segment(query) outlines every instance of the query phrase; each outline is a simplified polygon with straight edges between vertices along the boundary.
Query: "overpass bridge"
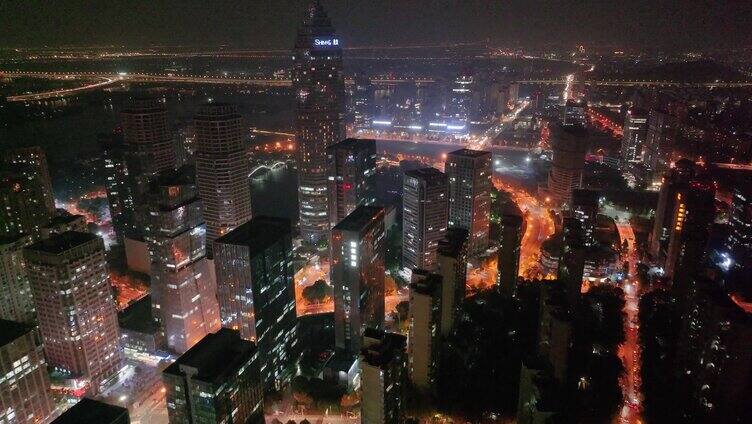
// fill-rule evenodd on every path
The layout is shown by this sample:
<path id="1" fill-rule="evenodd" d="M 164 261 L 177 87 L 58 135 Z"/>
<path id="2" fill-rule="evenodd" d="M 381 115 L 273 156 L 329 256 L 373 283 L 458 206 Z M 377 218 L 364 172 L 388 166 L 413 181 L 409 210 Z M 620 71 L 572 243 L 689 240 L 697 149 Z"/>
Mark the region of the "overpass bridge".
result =
<path id="1" fill-rule="evenodd" d="M 585 80 L 581 81 L 573 81 L 576 83 L 593 86 L 635 87 L 664 87 L 687 88 L 743 88 L 752 87 L 752 81 L 726 81 L 704 82 L 686 82 L 663 80 Z M 521 84 L 542 85 L 566 85 L 568 80 L 564 79 L 525 79 L 516 81 Z"/>

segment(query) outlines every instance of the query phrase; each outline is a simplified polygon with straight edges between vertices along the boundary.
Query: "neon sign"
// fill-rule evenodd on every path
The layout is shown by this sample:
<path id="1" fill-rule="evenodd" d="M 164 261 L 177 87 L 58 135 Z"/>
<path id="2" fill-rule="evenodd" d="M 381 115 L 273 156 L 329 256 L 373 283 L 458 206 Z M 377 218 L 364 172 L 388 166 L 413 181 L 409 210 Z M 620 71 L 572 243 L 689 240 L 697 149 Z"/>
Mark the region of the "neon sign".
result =
<path id="1" fill-rule="evenodd" d="M 314 47 L 323 48 L 335 47 L 339 47 L 339 39 L 337 38 L 314 38 L 314 39 L 313 43 Z"/>

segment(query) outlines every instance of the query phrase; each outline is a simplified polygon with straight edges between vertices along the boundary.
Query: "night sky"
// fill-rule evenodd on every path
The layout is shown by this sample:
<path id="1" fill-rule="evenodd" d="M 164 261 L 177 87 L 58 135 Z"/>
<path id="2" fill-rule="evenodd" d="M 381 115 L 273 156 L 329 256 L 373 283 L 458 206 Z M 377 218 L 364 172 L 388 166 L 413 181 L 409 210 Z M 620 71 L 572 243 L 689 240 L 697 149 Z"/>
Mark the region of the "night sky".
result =
<path id="1" fill-rule="evenodd" d="M 411 45 L 489 40 L 498 45 L 540 46 L 547 43 L 612 45 L 621 47 L 700 48 L 726 48 L 752 44 L 752 3 L 748 0 L 722 1 L 699 0 L 685 1 L 644 0 L 634 1 L 588 0 L 510 1 L 450 0 L 323 0 L 346 45 L 359 46 Z M 286 49 L 291 47 L 296 26 L 301 14 L 301 0 L 229 1 L 165 0 L 106 0 L 86 1 L 64 0 L 0 0 L 0 47 L 25 47 L 114 44 L 135 47 L 154 45 L 192 45 L 215 46 L 225 44 L 233 47 L 267 49 Z"/>

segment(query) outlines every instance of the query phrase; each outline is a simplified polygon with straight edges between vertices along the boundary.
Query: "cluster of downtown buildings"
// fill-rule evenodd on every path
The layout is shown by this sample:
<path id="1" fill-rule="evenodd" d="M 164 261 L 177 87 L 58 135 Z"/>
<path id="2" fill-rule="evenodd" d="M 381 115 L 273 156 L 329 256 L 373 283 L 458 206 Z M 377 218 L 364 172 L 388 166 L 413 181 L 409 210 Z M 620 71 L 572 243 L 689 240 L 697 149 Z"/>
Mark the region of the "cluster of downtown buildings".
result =
<path id="1" fill-rule="evenodd" d="M 235 105 L 220 103 L 203 103 L 195 116 L 194 164 L 186 165 L 176 153 L 164 102 L 153 98 L 136 98 L 121 113 L 123 140 L 104 140 L 102 158 L 107 175 L 107 198 L 119 243 L 140 239 L 148 251 L 151 288 L 148 299 L 155 329 L 151 343 L 120 331 L 103 240 L 88 231 L 83 217 L 56 213 L 44 151 L 34 147 L 3 152 L 0 184 L 0 422 L 44 422 L 54 412 L 48 369 L 67 380 L 67 389 L 77 395 L 96 395 L 123 369 L 124 349 L 139 350 L 138 344 L 151 344 L 179 356 L 163 373 L 170 423 L 253 422 L 263 419 L 264 393 L 289 384 L 302 349 L 296 313 L 293 250 L 296 226 L 287 219 L 252 215 L 245 124 Z M 403 419 L 407 381 L 420 392 L 434 393 L 439 372 L 441 343 L 452 332 L 466 288 L 468 258 L 486 252 L 491 242 L 492 153 L 464 148 L 447 154 L 444 170 L 422 168 L 406 172 L 403 179 L 402 264 L 410 278 L 409 336 L 385 331 L 385 210 L 376 200 L 376 143 L 369 139 L 345 139 L 343 118 L 345 101 L 341 46 L 330 21 L 318 1 L 308 8 L 296 40 L 292 74 L 295 101 L 300 235 L 307 243 L 329 242 L 330 279 L 333 287 L 335 351 L 346 385 L 361 387 L 361 418 L 363 423 L 398 423 Z M 666 125 L 658 111 L 645 116 L 631 110 L 624 128 L 622 162 L 631 166 L 641 162 L 662 183 L 648 253 L 672 281 L 671 294 L 682 326 L 678 338 L 676 372 L 700 415 L 720 419 L 735 416 L 750 390 L 752 324 L 745 277 L 752 264 L 752 194 L 747 183 L 734 190 L 727 237 L 720 249 L 711 249 L 716 232 L 715 185 L 706 167 L 684 159 L 671 167 L 663 149 Z M 558 379 L 572 329 L 564 311 L 578 301 L 586 263 L 585 252 L 593 243 L 600 198 L 596 192 L 581 189 L 588 139 L 584 105 L 569 101 L 558 123 L 550 125 L 553 162 L 542 192 L 564 210 L 563 249 L 557 268 L 562 290 L 542 293 L 540 344 Z M 500 216 L 497 282 L 502 293 L 513 298 L 517 290 L 524 219 L 518 211 Z M 58 418 L 56 422 L 128 422 L 127 411 L 86 399 Z M 547 415 L 536 382 L 539 369 L 524 363 L 519 398 L 530 421 Z M 723 273 L 708 272 L 713 258 Z M 456 81 L 458 91 L 470 83 L 462 77 Z M 457 110 L 468 108 L 458 99 Z"/>
<path id="2" fill-rule="evenodd" d="M 185 165 L 175 150 L 165 105 L 157 98 L 134 98 L 121 113 L 122 137 L 102 140 L 102 159 L 112 220 L 119 244 L 138 239 L 148 250 L 151 291 L 145 301 L 150 303 L 154 330 L 149 341 L 127 330 L 122 338 L 103 239 L 88 231 L 84 217 L 56 212 L 45 153 L 37 147 L 4 151 L 0 184 L 1 338 L 0 422 L 46 422 L 54 412 L 48 368 L 67 393 L 96 396 L 117 378 L 124 365 L 124 349 L 140 350 L 145 344 L 180 356 L 163 372 L 170 423 L 252 422 L 263 418 L 263 394 L 290 383 L 300 352 L 294 288 L 293 249 L 294 225 L 287 219 L 252 215 L 246 136 L 247 129 L 235 105 L 209 102 L 200 106 L 195 116 L 194 165 Z M 448 155 L 446 173 L 428 168 L 405 175 L 405 266 L 413 271 L 411 346 L 404 335 L 384 332 L 385 210 L 375 204 L 376 142 L 343 138 L 344 89 L 341 50 L 332 25 L 318 2 L 312 2 L 300 27 L 293 58 L 300 207 L 299 233 L 306 242 L 328 241 L 335 302 L 335 347 L 340 355 L 359 368 L 363 422 L 399 422 L 404 407 L 403 390 L 408 374 L 419 387 L 429 390 L 435 377 L 436 331 L 450 332 L 458 304 L 464 297 L 467 254 L 484 250 L 489 244 L 491 154 L 463 149 Z M 121 409 L 87 399 L 58 418 L 59 422 L 128 422 Z"/>

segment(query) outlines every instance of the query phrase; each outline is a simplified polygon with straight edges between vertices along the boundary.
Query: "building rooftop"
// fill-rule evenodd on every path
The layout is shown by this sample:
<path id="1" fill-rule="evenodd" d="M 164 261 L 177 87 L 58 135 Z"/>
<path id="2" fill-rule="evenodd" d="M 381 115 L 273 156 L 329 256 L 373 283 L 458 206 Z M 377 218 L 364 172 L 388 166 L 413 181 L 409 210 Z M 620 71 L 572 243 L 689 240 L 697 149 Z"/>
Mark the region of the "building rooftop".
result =
<path id="1" fill-rule="evenodd" d="M 27 247 L 26 249 L 41 252 L 52 254 L 59 254 L 86 243 L 99 239 L 99 237 L 91 233 L 85 232 L 67 231 L 60 234 L 56 234 L 47 239 L 41 240 Z"/>
<path id="2" fill-rule="evenodd" d="M 61 225 L 69 224 L 78 220 L 85 219 L 84 215 L 77 215 L 70 214 L 66 215 L 57 215 L 53 217 L 50 221 L 44 228 L 52 228 Z"/>
<path id="3" fill-rule="evenodd" d="M 486 151 L 469 149 L 463 148 L 449 153 L 447 157 L 456 156 L 475 158 L 480 157 L 488 155 L 490 156 L 492 152 Z"/>
<path id="4" fill-rule="evenodd" d="M 371 139 L 347 138 L 326 148 L 329 151 L 340 149 L 344 149 L 353 150 L 357 148 L 363 149 L 368 148 L 375 149 L 375 140 Z"/>
<path id="5" fill-rule="evenodd" d="M 155 333 L 157 329 L 152 312 L 151 295 L 147 295 L 142 298 L 132 303 L 122 311 L 118 312 L 118 317 L 119 327 L 128 330 L 140 333 L 151 334 Z"/>
<path id="6" fill-rule="evenodd" d="M 29 235 L 25 234 L 15 234 L 13 235 L 4 235 L 0 236 L 0 246 L 2 246 L 12 244 L 18 242 L 20 239 L 29 237 Z"/>
<path id="7" fill-rule="evenodd" d="M 364 332 L 363 337 L 363 347 L 361 350 L 361 362 L 380 368 L 387 364 L 400 354 L 404 354 L 407 344 L 407 340 L 406 336 L 400 334 L 387 332 L 371 328 L 367 328 Z"/>
<path id="8" fill-rule="evenodd" d="M 600 191 L 596 190 L 586 189 L 576 189 L 572 191 L 572 204 L 575 205 L 580 204 L 578 205 L 597 204 L 599 201 L 600 195 Z"/>
<path id="9" fill-rule="evenodd" d="M 236 105 L 228 103 L 216 102 L 208 102 L 200 105 L 195 118 L 206 120 L 211 119 L 223 120 L 241 118 Z"/>
<path id="10" fill-rule="evenodd" d="M 422 180 L 439 180 L 446 181 L 446 174 L 433 167 L 427 167 L 404 172 L 404 176 L 408 176 Z"/>
<path id="11" fill-rule="evenodd" d="M 214 244 L 222 244 L 246 246 L 250 248 L 252 257 L 256 253 L 264 250 L 282 238 L 291 234 L 291 224 L 289 219 L 263 216 L 259 216 L 254 218 L 215 240 Z"/>
<path id="12" fill-rule="evenodd" d="M 0 319 L 0 346 L 3 346 L 9 343 L 25 334 L 31 330 L 31 327 L 25 324 L 14 321 Z"/>
<path id="13" fill-rule="evenodd" d="M 76 404 L 51 423 L 54 424 L 85 424 L 92 423 L 103 424 L 125 422 L 129 421 L 128 409 L 87 398 L 83 398 Z"/>
<path id="14" fill-rule="evenodd" d="M 421 295 L 432 296 L 438 292 L 441 288 L 442 282 L 442 276 L 423 269 L 414 269 L 412 273 L 412 280 L 410 284 L 410 291 Z"/>
<path id="15" fill-rule="evenodd" d="M 218 331 L 206 336 L 189 350 L 182 355 L 172 364 L 163 371 L 166 375 L 185 376 L 185 368 L 193 368 L 197 372 L 190 378 L 209 383 L 220 384 L 228 379 L 255 354 L 257 347 L 252 342 L 241 339 L 239 331 L 223 328 Z"/>
<path id="16" fill-rule="evenodd" d="M 459 228 L 448 228 L 443 239 L 439 240 L 438 245 L 438 252 L 440 255 L 454 257 L 458 256 L 464 249 L 468 239 L 469 234 L 467 230 Z"/>
<path id="17" fill-rule="evenodd" d="M 384 210 L 382 207 L 372 206 L 359 206 L 338 224 L 332 230 L 347 231 L 360 231 L 372 221 L 381 216 L 383 220 Z"/>

